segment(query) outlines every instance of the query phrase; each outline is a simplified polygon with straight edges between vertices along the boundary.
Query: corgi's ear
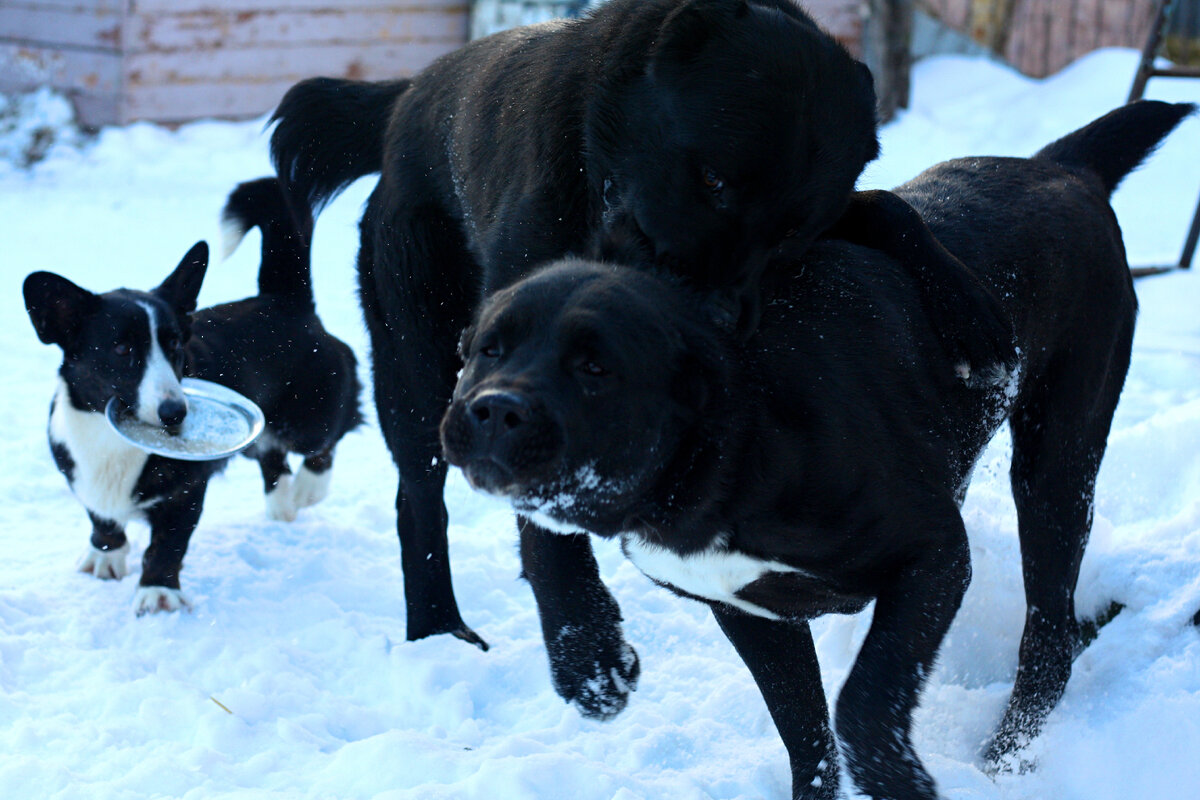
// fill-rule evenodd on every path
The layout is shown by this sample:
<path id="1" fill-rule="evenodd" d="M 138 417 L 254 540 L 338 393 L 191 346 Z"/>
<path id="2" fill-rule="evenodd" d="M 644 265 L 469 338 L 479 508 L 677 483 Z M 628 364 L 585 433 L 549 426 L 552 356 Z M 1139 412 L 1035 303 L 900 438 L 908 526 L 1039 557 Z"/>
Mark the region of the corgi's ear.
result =
<path id="1" fill-rule="evenodd" d="M 209 254 L 207 243 L 200 240 L 189 250 L 175 269 L 153 292 L 177 311 L 183 314 L 196 310 L 198 297 L 208 264 Z"/>
<path id="2" fill-rule="evenodd" d="M 23 290 L 26 308 L 40 341 L 65 347 L 76 335 L 82 322 L 98 308 L 100 301 L 98 296 L 78 286 L 69 280 L 53 273 L 41 271 L 30 274 L 24 281 Z"/>

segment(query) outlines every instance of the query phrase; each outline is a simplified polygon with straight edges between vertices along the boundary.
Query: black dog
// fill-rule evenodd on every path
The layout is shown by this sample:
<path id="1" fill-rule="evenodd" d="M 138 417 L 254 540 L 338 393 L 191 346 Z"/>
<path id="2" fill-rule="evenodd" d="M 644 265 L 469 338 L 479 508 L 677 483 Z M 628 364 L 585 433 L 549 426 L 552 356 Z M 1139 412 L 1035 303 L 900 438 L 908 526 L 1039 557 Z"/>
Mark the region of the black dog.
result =
<path id="1" fill-rule="evenodd" d="M 794 242 L 810 243 L 846 210 L 858 174 L 877 151 L 870 74 L 789 0 L 613 0 L 583 19 L 522 28 L 481 39 L 437 61 L 411 81 L 373 84 L 319 78 L 293 86 L 277 111 L 271 153 L 291 196 L 318 206 L 359 175 L 383 172 L 363 216 L 358 264 L 361 298 L 372 341 L 376 400 L 383 432 L 401 476 L 396 501 L 404 571 L 408 639 L 448 632 L 486 648 L 461 618 L 451 585 L 437 424 L 449 400 L 458 367 L 453 345 L 481 299 L 544 262 L 573 252 L 677 270 L 700 286 L 724 289 L 722 307 L 748 332 L 757 316 L 757 287 L 768 249 L 790 231 Z M 620 708 L 637 674 L 636 659 L 622 638 L 619 609 L 599 580 L 587 539 L 569 543 L 522 523 L 523 569 L 538 587 L 537 573 L 587 575 L 573 608 L 560 605 L 542 617 L 556 688 L 589 714 L 602 716 Z M 946 362 L 990 363 L 1005 358 L 1012 332 L 983 286 L 943 251 L 919 262 L 919 286 L 948 352 Z M 853 206 L 851 233 L 863 241 L 907 250 L 909 241 L 931 242 L 918 217 L 890 214 L 899 199 L 881 195 Z M 607 629 L 584 642 L 573 639 L 573 616 L 594 620 L 598 602 L 606 609 Z"/>
<path id="2" fill-rule="evenodd" d="M 562 262 L 492 296 L 462 340 L 465 366 L 441 428 L 446 457 L 475 487 L 510 499 L 519 514 L 554 530 L 620 537 L 625 554 L 652 580 L 707 603 L 756 678 L 790 755 L 794 797 L 829 798 L 837 794 L 839 763 L 807 620 L 825 613 L 858 611 L 875 600 L 872 626 L 838 700 L 836 723 L 844 761 L 860 791 L 878 798 L 934 798 L 937 792 L 909 742 L 912 709 L 969 581 L 969 550 L 959 509 L 976 458 L 1006 417 L 1013 432 L 1012 484 L 1018 512 L 1028 609 L 1016 685 L 988 758 L 995 763 L 1034 736 L 1066 686 L 1079 637 L 1072 596 L 1090 526 L 1094 482 L 1130 356 L 1137 303 L 1109 193 L 1193 106 L 1145 102 L 1122 108 L 1050 145 L 1032 158 L 967 158 L 937 166 L 895 190 L 921 212 L 942 241 L 980 274 L 1013 315 L 1021 357 L 1016 373 L 966 385 L 943 370 L 940 346 L 907 269 L 880 252 L 832 239 L 782 254 L 760 328 L 744 347 L 719 329 L 699 295 L 662 276 L 585 261 Z M 569 592 L 577 576 L 565 571 L 541 590 Z M 596 635 L 605 635 L 608 611 L 600 608 Z"/>
<path id="3" fill-rule="evenodd" d="M 295 230 L 277 180 L 269 178 L 239 186 L 229 197 L 223 218 L 239 238 L 254 225 L 264 232 L 258 296 L 193 312 L 207 266 L 208 248 L 202 241 L 192 248 L 162 285 L 149 292 L 121 289 L 97 295 L 51 272 L 33 272 L 23 284 L 26 307 L 41 341 L 63 348 L 59 385 L 50 412 L 49 435 L 54 460 L 92 520 L 91 545 L 79 568 L 105 580 L 126 576 L 126 523 L 143 518 L 152 528 L 134 608 L 140 613 L 176 610 L 188 604 L 180 589 L 179 574 L 190 537 L 200 517 L 208 480 L 225 466 L 226 461 L 182 461 L 149 454 L 124 442 L 108 427 L 103 410 L 114 396 L 145 424 L 179 426 L 188 412 L 179 379 L 185 375 L 221 383 L 253 399 L 264 411 L 267 429 L 246 453 L 260 461 L 270 516 L 292 520 L 298 507 L 320 501 L 328 488 L 334 445 L 360 422 L 355 358 L 347 345 L 324 331 L 314 309 L 310 284 L 308 229 Z M 288 451 L 304 454 L 303 467 L 293 483 L 285 459 Z"/>

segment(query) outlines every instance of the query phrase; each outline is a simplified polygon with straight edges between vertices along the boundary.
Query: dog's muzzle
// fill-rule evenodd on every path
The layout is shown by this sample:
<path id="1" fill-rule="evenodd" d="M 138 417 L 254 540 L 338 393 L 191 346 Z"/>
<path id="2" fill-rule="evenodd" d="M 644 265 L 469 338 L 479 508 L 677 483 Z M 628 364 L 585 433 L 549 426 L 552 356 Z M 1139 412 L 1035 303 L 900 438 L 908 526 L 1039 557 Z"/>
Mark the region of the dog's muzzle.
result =
<path id="1" fill-rule="evenodd" d="M 564 448 L 564 433 L 545 408 L 524 393 L 500 389 L 486 389 L 452 403 L 441 424 L 441 436 L 444 453 L 448 462 L 461 468 L 474 488 L 495 494 L 512 495 L 529 486 L 531 481 L 554 467 L 561 458 Z"/>

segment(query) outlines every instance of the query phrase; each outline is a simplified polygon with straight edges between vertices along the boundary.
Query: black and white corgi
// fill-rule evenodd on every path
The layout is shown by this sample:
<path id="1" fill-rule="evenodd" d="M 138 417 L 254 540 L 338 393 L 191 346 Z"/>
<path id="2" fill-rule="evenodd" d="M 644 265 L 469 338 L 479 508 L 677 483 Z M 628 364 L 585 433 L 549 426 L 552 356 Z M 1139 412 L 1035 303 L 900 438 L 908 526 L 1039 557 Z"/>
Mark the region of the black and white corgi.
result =
<path id="1" fill-rule="evenodd" d="M 328 492 L 334 449 L 341 437 L 361 423 L 356 361 L 350 347 L 325 331 L 315 312 L 310 279 L 311 217 L 293 218 L 274 177 L 238 185 L 229 198 L 221 218 L 234 247 L 252 226 L 262 230 L 262 256 L 256 296 L 196 311 L 196 302 L 208 263 L 208 245 L 197 242 L 162 284 L 149 292 L 123 288 L 97 295 L 51 272 L 33 272 L 24 282 L 25 305 L 41 342 L 60 346 L 64 354 L 48 427 L 52 456 L 93 523 L 90 545 L 78 568 L 102 579 L 121 579 L 127 574 L 127 522 L 141 518 L 151 529 L 135 604 L 136 613 L 176 610 L 189 604 L 180 590 L 179 574 L 190 537 L 200 517 L 207 483 L 228 461 L 181 461 L 147 453 L 126 443 L 110 427 L 103 412 L 113 396 L 143 423 L 172 427 L 181 424 L 188 410 L 179 378 L 187 376 L 218 382 L 254 400 L 265 413 L 266 429 L 245 454 L 259 461 L 271 518 L 293 520 L 298 508 L 319 502 Z M 293 478 L 285 459 L 290 451 L 304 456 L 302 466 Z"/>

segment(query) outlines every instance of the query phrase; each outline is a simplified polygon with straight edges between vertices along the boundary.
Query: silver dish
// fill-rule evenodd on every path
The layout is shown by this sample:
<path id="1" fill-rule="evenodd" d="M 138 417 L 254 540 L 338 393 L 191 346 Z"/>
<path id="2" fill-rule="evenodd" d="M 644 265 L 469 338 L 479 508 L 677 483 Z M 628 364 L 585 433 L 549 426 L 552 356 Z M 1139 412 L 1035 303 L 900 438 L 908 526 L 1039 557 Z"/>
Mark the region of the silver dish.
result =
<path id="1" fill-rule="evenodd" d="M 106 419 L 117 435 L 130 444 L 144 451 L 173 459 L 195 461 L 215 460 L 229 457 L 248 447 L 263 432 L 265 421 L 262 410 L 250 399 L 222 385 L 196 378 L 185 378 L 181 381 L 189 412 L 176 433 L 161 426 L 149 425 L 123 412 L 115 397 L 106 405 Z"/>

